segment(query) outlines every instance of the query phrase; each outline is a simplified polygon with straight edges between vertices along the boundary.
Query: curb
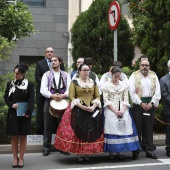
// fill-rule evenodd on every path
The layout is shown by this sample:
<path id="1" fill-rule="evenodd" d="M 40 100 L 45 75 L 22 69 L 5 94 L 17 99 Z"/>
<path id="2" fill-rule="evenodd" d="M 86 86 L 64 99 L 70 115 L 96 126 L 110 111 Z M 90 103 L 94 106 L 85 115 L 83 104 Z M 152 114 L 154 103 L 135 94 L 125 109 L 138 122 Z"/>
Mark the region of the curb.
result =
<path id="1" fill-rule="evenodd" d="M 43 149 L 43 146 L 41 145 L 27 145 L 26 152 L 24 153 L 42 153 Z M 12 153 L 12 149 L 10 144 L 8 145 L 0 145 L 0 154 L 10 154 Z M 158 136 L 155 140 L 154 138 L 154 142 L 153 142 L 155 146 L 165 146 L 165 138 L 158 138 Z M 58 151 L 52 144 L 51 152 L 56 152 Z"/>

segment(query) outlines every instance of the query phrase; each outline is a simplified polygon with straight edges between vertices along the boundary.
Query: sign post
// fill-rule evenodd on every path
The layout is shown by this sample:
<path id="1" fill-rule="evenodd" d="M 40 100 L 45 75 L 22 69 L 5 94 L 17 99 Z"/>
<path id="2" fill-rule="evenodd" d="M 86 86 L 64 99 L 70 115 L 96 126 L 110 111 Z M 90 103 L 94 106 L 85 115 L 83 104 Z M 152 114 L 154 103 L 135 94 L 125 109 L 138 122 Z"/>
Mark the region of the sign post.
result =
<path id="1" fill-rule="evenodd" d="M 117 1 L 113 1 L 110 5 L 109 7 L 108 14 L 108 22 L 110 29 L 114 31 L 114 54 L 113 52 L 114 57 L 114 61 L 117 61 L 117 28 L 120 21 L 121 12 L 120 10 L 120 6 L 118 2 Z"/>

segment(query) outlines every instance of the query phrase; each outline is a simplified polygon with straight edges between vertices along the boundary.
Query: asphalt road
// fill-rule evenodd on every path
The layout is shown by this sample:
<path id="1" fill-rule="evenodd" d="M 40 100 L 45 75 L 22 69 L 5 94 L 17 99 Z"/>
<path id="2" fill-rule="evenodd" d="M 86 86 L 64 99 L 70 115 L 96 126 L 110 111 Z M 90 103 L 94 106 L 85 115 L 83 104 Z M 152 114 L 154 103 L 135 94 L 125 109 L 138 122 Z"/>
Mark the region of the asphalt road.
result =
<path id="1" fill-rule="evenodd" d="M 91 169 L 96 170 L 110 170 L 114 169 L 125 170 L 153 170 L 157 169 L 162 170 L 169 170 L 170 168 L 170 157 L 165 156 L 165 146 L 157 146 L 157 150 L 155 152 L 159 159 L 157 160 L 152 159 L 148 158 L 145 157 L 145 152 L 141 151 L 140 155 L 138 160 L 132 160 L 131 157 L 131 152 L 122 153 L 125 157 L 126 158 L 122 161 L 118 160 L 110 160 L 107 153 L 105 153 L 98 155 L 90 155 L 90 162 L 86 162 L 82 163 L 78 162 L 76 154 L 72 154 L 68 156 L 64 155 L 59 152 L 51 152 L 49 156 L 46 157 L 42 156 L 42 153 L 27 153 L 25 154 L 24 163 L 24 170 L 62 170 L 87 170 Z M 12 154 L 0 154 L 0 170 L 8 170 L 13 169 L 12 166 Z"/>

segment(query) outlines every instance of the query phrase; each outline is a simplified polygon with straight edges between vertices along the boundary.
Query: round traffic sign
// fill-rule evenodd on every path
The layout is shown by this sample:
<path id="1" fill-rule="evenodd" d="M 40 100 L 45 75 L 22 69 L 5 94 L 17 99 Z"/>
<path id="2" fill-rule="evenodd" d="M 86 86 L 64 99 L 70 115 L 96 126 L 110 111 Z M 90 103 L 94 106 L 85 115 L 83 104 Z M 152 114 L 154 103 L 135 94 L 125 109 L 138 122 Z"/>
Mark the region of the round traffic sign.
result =
<path id="1" fill-rule="evenodd" d="M 121 14 L 120 7 L 119 3 L 117 1 L 113 1 L 110 5 L 109 7 L 108 14 L 108 23 L 111 30 L 113 30 L 117 29 L 120 19 Z"/>

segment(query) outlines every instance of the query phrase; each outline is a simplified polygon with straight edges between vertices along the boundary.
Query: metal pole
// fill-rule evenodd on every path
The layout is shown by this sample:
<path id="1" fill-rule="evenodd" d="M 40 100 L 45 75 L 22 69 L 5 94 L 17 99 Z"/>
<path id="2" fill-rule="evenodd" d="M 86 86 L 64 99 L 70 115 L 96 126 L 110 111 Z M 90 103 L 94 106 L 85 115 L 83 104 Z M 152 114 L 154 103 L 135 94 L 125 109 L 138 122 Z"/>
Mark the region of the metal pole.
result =
<path id="1" fill-rule="evenodd" d="M 117 61 L 117 30 L 118 29 L 114 30 L 114 61 Z"/>

